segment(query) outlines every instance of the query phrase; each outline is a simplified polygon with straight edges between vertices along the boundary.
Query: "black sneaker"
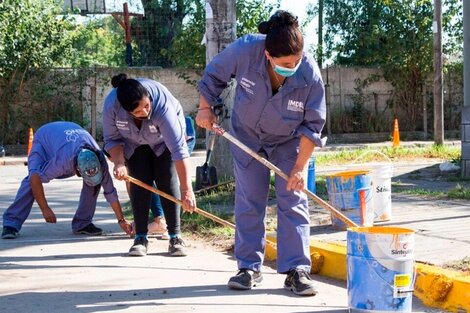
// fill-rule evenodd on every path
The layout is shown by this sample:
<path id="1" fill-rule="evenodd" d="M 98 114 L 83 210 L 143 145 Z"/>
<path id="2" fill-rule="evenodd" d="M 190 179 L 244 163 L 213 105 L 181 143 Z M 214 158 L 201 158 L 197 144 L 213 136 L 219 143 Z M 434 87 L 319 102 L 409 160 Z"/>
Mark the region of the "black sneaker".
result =
<path id="1" fill-rule="evenodd" d="M 128 255 L 131 256 L 146 256 L 147 254 L 148 240 L 144 237 L 140 237 L 135 239 L 133 245 L 130 249 Z"/>
<path id="2" fill-rule="evenodd" d="M 253 287 L 261 285 L 263 278 L 261 273 L 257 272 L 247 269 L 240 269 L 236 275 L 231 277 L 228 282 L 228 287 L 232 289 L 244 290 L 248 290 Z"/>
<path id="3" fill-rule="evenodd" d="M 290 270 L 285 281 L 284 286 L 285 289 L 293 291 L 295 294 L 299 295 L 308 296 L 312 296 L 317 295 L 318 291 L 314 285 L 313 281 L 309 275 L 305 270 L 301 269 L 294 269 Z"/>
<path id="4" fill-rule="evenodd" d="M 186 256 L 185 246 L 186 246 L 184 242 L 181 238 L 177 237 L 173 238 L 172 237 L 169 241 L 169 246 L 168 251 L 171 257 L 172 256 Z"/>
<path id="5" fill-rule="evenodd" d="M 90 224 L 83 228 L 74 232 L 76 234 L 93 235 L 98 236 L 96 235 L 100 235 L 104 232 L 103 231 L 102 229 L 97 227 L 92 223 L 90 223 Z"/>
<path id="6" fill-rule="evenodd" d="M 4 226 L 3 229 L 1 238 L 4 239 L 16 239 L 18 236 L 19 235 L 17 230 L 15 228 L 8 226 Z"/>

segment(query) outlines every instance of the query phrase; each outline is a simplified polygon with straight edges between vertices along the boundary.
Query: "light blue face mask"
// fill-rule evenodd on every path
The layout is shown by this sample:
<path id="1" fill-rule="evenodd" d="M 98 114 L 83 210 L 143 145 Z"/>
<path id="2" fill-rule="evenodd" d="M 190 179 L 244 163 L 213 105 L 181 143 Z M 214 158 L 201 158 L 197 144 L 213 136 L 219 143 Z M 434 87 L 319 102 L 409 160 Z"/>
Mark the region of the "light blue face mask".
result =
<path id="1" fill-rule="evenodd" d="M 272 61 L 271 61 L 273 65 L 274 63 L 274 68 L 273 70 L 278 74 L 285 77 L 289 77 L 295 74 L 295 73 L 298 69 L 301 63 L 301 59 L 298 64 L 293 68 L 288 68 L 277 65 Z"/>

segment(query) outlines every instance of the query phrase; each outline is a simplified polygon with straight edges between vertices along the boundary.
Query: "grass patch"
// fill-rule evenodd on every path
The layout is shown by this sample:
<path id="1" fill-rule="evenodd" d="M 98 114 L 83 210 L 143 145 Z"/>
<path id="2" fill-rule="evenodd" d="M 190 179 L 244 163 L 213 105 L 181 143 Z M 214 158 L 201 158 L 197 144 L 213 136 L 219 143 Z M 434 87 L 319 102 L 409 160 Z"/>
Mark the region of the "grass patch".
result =
<path id="1" fill-rule="evenodd" d="M 234 193 L 235 183 L 229 183 L 208 191 L 197 196 L 197 206 L 201 209 L 233 224 L 234 222 L 233 208 L 235 198 Z M 196 213 L 191 214 L 187 213 L 183 213 L 181 219 L 181 224 L 183 233 L 196 234 L 200 236 L 213 236 L 232 237 L 234 234 L 234 230 L 228 227 L 219 224 L 213 221 L 208 218 Z"/>
<path id="2" fill-rule="evenodd" d="M 399 193 L 411 195 L 423 196 L 427 196 L 440 198 L 457 199 L 470 199 L 470 188 L 464 187 L 458 184 L 455 188 L 452 189 L 447 192 L 438 191 L 434 191 L 422 188 L 408 187 L 402 185 L 398 182 L 392 182 L 392 193 Z"/>
<path id="3" fill-rule="evenodd" d="M 443 265 L 444 268 L 461 271 L 470 273 L 470 257 L 468 256 L 460 260 L 449 262 Z"/>
<path id="4" fill-rule="evenodd" d="M 315 155 L 315 163 L 318 165 L 334 165 L 347 164 L 357 160 L 356 163 L 361 163 L 379 161 L 383 161 L 386 159 L 381 153 L 387 157 L 392 160 L 426 158 L 435 158 L 439 159 L 452 160 L 452 162 L 459 162 L 461 155 L 461 148 L 456 146 L 447 146 L 431 145 L 433 146 L 407 148 L 403 147 L 394 148 L 390 147 L 384 147 L 376 149 L 365 148 L 350 150 L 344 150 Z M 374 153 L 374 151 L 379 151 L 380 153 Z"/>
<path id="5" fill-rule="evenodd" d="M 202 195 L 197 197 L 197 205 L 200 209 L 219 217 L 232 223 L 234 223 L 233 219 L 234 187 L 233 183 L 219 187 L 217 190 L 210 191 Z M 235 233 L 231 228 L 223 226 L 199 214 L 195 213 L 191 214 L 183 212 L 181 216 L 181 222 L 182 232 L 186 235 L 196 234 L 206 236 L 210 235 L 219 236 L 231 236 Z M 123 213 L 126 220 L 133 221 L 133 215 L 130 200 L 123 205 Z M 149 211 L 149 223 L 153 217 Z"/>
<path id="6" fill-rule="evenodd" d="M 467 188 L 457 184 L 457 186 L 449 191 L 448 193 L 448 197 L 452 199 L 470 199 L 470 188 Z"/>
<path id="7" fill-rule="evenodd" d="M 392 193 L 398 193 L 410 195 L 425 196 L 435 197 L 439 198 L 443 198 L 447 197 L 447 194 L 443 192 L 438 191 L 434 191 L 421 188 L 412 188 L 412 189 L 401 186 L 396 184 L 392 184 Z"/>
<path id="8" fill-rule="evenodd" d="M 181 219 L 181 225 L 183 233 L 196 233 L 200 235 L 232 236 L 234 234 L 234 230 L 228 227 L 220 225 L 212 220 L 201 215 L 196 213 L 191 214 L 187 213 L 183 213 Z M 233 214 L 221 213 L 215 210 L 213 211 L 202 209 L 205 211 L 225 220 L 229 222 L 234 223 L 233 218 Z"/>
<path id="9" fill-rule="evenodd" d="M 132 202 L 128 201 L 122 205 L 123 214 L 125 219 L 129 221 L 133 221 L 133 214 L 132 210 L 131 203 Z"/>

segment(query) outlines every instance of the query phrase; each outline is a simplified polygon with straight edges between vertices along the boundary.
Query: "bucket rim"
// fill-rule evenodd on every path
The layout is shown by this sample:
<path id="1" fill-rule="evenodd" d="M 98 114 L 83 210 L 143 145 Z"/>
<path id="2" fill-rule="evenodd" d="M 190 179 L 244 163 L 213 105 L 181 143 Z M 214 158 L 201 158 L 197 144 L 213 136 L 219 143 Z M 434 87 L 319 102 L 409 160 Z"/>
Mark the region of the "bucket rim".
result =
<path id="1" fill-rule="evenodd" d="M 342 171 L 326 175 L 326 177 L 348 177 L 360 175 L 365 175 L 370 174 L 371 171 L 369 170 L 344 170 L 346 171 Z"/>
<path id="2" fill-rule="evenodd" d="M 373 167 L 384 166 L 388 167 L 393 168 L 394 164 L 390 162 L 368 162 L 364 163 L 359 163 L 349 164 L 348 167 L 356 168 L 357 167 L 369 167 L 367 166 Z"/>
<path id="3" fill-rule="evenodd" d="M 347 228 L 347 231 L 350 232 L 362 233 L 373 234 L 414 234 L 415 232 L 414 230 L 406 228 L 396 227 L 378 226 L 366 227 L 362 227 L 358 226 L 360 227 L 351 227 Z"/>

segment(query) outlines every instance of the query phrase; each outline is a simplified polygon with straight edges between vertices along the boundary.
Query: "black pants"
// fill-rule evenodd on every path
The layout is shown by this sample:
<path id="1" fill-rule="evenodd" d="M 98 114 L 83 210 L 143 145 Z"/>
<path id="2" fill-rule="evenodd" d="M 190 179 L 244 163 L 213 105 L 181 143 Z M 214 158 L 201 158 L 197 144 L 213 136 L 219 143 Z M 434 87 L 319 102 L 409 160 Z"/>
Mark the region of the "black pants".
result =
<path id="1" fill-rule="evenodd" d="M 152 149 L 147 145 L 142 145 L 137 148 L 131 158 L 127 162 L 129 175 L 153 187 L 154 180 L 158 189 L 179 199 L 180 195 L 179 184 L 175 166 L 171 158 L 171 154 L 167 148 L 162 155 L 157 157 Z M 151 200 L 151 192 L 143 188 L 131 183 L 130 186 L 130 198 L 134 216 L 135 228 L 136 233 L 145 233 L 149 230 L 147 229 L 149 212 Z M 181 206 L 161 196 L 162 204 L 166 221 L 168 226 L 169 235 L 180 234 L 180 218 Z"/>

